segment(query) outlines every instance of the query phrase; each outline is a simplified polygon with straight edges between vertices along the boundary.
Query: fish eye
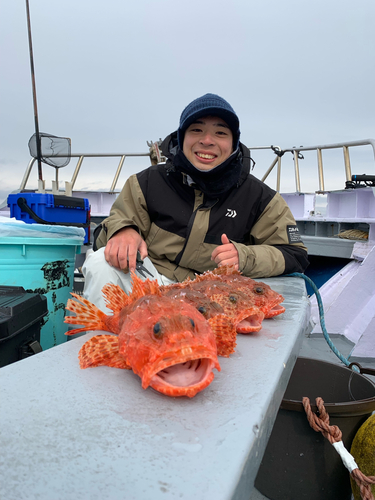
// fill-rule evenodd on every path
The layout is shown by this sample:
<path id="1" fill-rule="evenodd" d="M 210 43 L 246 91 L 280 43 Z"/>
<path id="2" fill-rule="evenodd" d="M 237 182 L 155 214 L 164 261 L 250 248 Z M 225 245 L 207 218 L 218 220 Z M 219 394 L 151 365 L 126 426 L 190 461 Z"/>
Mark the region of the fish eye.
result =
<path id="1" fill-rule="evenodd" d="M 255 293 L 259 295 L 265 294 L 264 293 L 264 288 L 260 287 L 255 287 L 254 290 Z"/>
<path id="2" fill-rule="evenodd" d="M 193 319 L 189 318 L 191 324 L 194 329 L 195 327 L 195 321 L 194 323 Z"/>
<path id="3" fill-rule="evenodd" d="M 156 337 L 160 337 L 162 334 L 162 330 L 160 322 L 156 322 L 158 323 L 155 323 L 153 330 L 154 334 Z"/>
<path id="4" fill-rule="evenodd" d="M 207 312 L 206 308 L 203 306 L 199 306 L 197 310 L 203 315 L 205 315 Z"/>
<path id="5" fill-rule="evenodd" d="M 229 299 L 232 303 L 236 303 L 237 302 L 237 298 L 235 296 L 231 295 L 230 297 L 229 295 Z"/>

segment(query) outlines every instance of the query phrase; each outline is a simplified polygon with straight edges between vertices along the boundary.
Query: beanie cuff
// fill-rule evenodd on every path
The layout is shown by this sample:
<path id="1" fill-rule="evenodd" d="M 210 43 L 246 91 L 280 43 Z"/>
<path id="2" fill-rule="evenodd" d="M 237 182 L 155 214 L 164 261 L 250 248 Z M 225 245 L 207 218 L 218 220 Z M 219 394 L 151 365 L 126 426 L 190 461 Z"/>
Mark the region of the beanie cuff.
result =
<path id="1" fill-rule="evenodd" d="M 229 103 L 219 96 L 212 94 L 207 94 L 191 102 L 183 111 L 180 118 L 180 124 L 177 133 L 178 144 L 181 150 L 183 149 L 183 142 L 186 129 L 199 118 L 206 116 L 217 116 L 221 118 L 226 122 L 233 134 L 233 150 L 238 148 L 240 135 L 239 124 L 239 120 L 237 115 Z"/>

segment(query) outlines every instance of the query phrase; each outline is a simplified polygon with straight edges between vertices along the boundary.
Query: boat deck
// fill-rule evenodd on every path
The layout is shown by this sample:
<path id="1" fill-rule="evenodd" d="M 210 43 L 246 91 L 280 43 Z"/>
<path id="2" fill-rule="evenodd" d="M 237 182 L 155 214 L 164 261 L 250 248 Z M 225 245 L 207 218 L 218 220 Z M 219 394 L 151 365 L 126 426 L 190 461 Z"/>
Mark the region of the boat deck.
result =
<path id="1" fill-rule="evenodd" d="M 189 498 L 214 498 L 218 500 L 248 500 L 261 459 L 303 339 L 309 328 L 309 305 L 303 280 L 299 278 L 277 278 L 265 280 L 270 286 L 284 295 L 286 312 L 276 318 L 264 321 L 261 333 L 239 337 L 236 353 L 229 358 L 220 358 L 221 369 L 210 386 L 193 398 L 168 398 L 150 389 L 143 391 L 138 377 L 131 372 L 107 367 L 80 370 L 77 358 L 78 349 L 93 333 L 88 334 L 1 369 L 0 374 L 1 383 L 0 432 L 2 453 L 5 459 L 0 478 L 4 498 L 71 500 L 81 498 L 116 500 L 122 498 L 133 500 Z"/>

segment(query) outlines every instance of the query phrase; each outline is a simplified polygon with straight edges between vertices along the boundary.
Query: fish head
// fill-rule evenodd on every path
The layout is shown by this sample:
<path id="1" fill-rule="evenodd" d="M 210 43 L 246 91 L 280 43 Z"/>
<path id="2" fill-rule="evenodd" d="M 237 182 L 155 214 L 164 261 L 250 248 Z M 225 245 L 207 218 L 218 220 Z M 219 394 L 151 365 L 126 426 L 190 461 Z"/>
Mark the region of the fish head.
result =
<path id="1" fill-rule="evenodd" d="M 262 322 L 264 318 L 264 314 L 254 302 L 251 297 L 239 290 L 229 282 L 214 279 L 212 280 L 207 279 L 203 281 L 197 281 L 191 284 L 191 288 L 198 290 L 205 295 L 210 298 L 211 302 L 217 304 L 221 309 L 223 314 L 232 319 L 236 329 L 237 333 L 251 333 L 259 331 L 262 326 Z"/>
<path id="2" fill-rule="evenodd" d="M 239 273 L 229 273 L 227 274 L 220 274 L 214 275 L 217 280 L 223 282 L 248 296 L 250 300 L 252 300 L 255 306 L 259 308 L 264 314 L 264 318 L 271 318 L 285 312 L 285 308 L 280 305 L 284 300 L 283 296 L 274 290 L 268 285 L 262 282 L 256 281 Z"/>
<path id="3" fill-rule="evenodd" d="M 246 284 L 246 289 L 242 288 L 242 292 L 243 291 L 251 296 L 255 304 L 262 310 L 265 315 L 265 318 L 271 318 L 285 312 L 285 308 L 280 305 L 284 300 L 283 296 L 274 290 L 268 285 L 262 282 L 252 281 Z"/>
<path id="4" fill-rule="evenodd" d="M 285 300 L 283 296 L 275 291 L 268 285 L 262 282 L 258 282 L 250 278 L 243 275 L 232 266 L 222 266 L 210 271 L 209 271 L 197 276 L 196 280 L 203 281 L 215 279 L 219 281 L 227 283 L 242 292 L 248 295 L 253 301 L 255 306 L 261 309 L 265 316 L 265 318 L 271 318 L 285 312 L 285 308 L 279 304 Z"/>
<path id="5" fill-rule="evenodd" d="M 208 296 L 200 291 L 189 288 L 180 288 L 172 286 L 168 290 L 168 287 L 165 288 L 165 296 L 181 300 L 191 305 L 197 309 L 207 320 L 219 314 L 223 314 L 224 310 L 222 306 L 217 302 L 213 300 Z"/>
<path id="6" fill-rule="evenodd" d="M 220 366 L 218 361 L 215 336 L 209 324 L 202 314 L 193 306 L 183 301 L 163 296 L 148 295 L 137 300 L 133 305 L 133 310 L 124 319 L 119 337 L 119 353 L 141 379 L 143 388 L 150 386 L 159 392 L 171 396 L 185 396 L 192 397 L 210 384 L 214 378 L 213 367 L 220 371 Z"/>

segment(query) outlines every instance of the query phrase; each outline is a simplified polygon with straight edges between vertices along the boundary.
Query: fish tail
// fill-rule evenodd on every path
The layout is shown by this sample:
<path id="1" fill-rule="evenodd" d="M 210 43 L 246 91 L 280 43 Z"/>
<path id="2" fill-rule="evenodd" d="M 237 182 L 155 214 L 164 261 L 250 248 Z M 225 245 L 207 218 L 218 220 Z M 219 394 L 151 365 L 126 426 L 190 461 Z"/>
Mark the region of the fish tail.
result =
<path id="1" fill-rule="evenodd" d="M 96 335 L 87 341 L 81 348 L 78 355 L 81 369 L 84 369 L 89 367 L 106 366 L 125 369 L 132 369 L 119 354 L 119 348 L 118 337 L 111 335 Z"/>
<path id="2" fill-rule="evenodd" d="M 217 347 L 217 355 L 224 357 L 229 357 L 229 355 L 235 352 L 237 333 L 235 324 L 229 317 L 224 314 L 219 314 L 208 320 L 208 321 L 212 329 L 215 334 Z"/>
<path id="3" fill-rule="evenodd" d="M 82 328 L 74 329 L 66 332 L 66 335 L 73 335 L 80 332 L 91 330 L 108 330 L 107 322 L 109 317 L 89 301 L 81 296 L 74 293 L 70 294 L 77 300 L 68 299 L 66 310 L 75 313 L 75 316 L 66 316 L 64 320 L 65 323 L 73 324 L 84 325 Z"/>

